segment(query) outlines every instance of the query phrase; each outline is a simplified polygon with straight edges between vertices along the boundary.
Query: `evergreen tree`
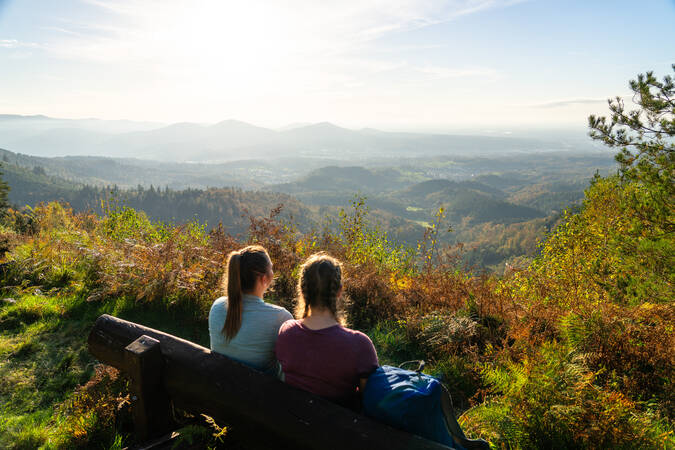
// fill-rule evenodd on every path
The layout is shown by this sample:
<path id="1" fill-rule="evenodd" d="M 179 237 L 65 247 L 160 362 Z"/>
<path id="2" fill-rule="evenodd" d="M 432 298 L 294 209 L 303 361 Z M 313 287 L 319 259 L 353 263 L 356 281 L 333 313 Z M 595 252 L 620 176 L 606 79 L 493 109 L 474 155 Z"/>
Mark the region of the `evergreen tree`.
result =
<path id="1" fill-rule="evenodd" d="M 615 158 L 620 165 L 621 180 L 625 183 L 634 183 L 640 188 L 633 197 L 633 208 L 635 212 L 645 224 L 658 227 L 662 233 L 675 233 L 675 219 L 672 214 L 675 209 L 675 80 L 670 76 L 664 76 L 662 83 L 650 71 L 630 81 L 629 85 L 633 93 L 633 102 L 640 108 L 627 112 L 623 99 L 619 96 L 608 101 L 611 114 L 610 120 L 592 115 L 589 117 L 590 135 L 593 139 L 601 141 L 610 147 L 621 149 Z M 675 63 L 671 66 L 675 72 Z"/>
<path id="2" fill-rule="evenodd" d="M 10 189 L 7 183 L 3 180 L 2 175 L 2 171 L 0 170 L 0 216 L 2 215 L 9 206 L 8 199 L 8 194 Z M 1 170 L 2 166 L 0 163 L 0 168 Z"/>
<path id="3" fill-rule="evenodd" d="M 609 101 L 611 118 L 589 116 L 590 136 L 620 150 L 615 159 L 619 164 L 619 174 L 605 178 L 596 176 L 587 190 L 582 208 L 576 214 L 568 213 L 564 221 L 547 240 L 542 249 L 541 257 L 532 265 L 544 281 L 552 286 L 547 300 L 563 307 L 586 306 L 609 302 L 626 305 L 672 302 L 675 297 L 675 144 L 675 84 L 672 77 L 666 76 L 661 83 L 650 71 L 629 83 L 638 109 L 628 112 L 620 96 Z"/>

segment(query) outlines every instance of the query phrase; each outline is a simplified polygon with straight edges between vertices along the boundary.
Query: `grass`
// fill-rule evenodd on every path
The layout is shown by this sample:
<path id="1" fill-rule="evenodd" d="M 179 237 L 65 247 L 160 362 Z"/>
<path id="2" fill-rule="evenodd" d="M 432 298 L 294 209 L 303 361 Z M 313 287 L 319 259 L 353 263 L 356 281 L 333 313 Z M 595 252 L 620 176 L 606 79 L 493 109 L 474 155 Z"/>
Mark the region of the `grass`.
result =
<path id="1" fill-rule="evenodd" d="M 21 297 L 13 304 L 4 304 L 0 312 L 0 400 L 0 448 L 34 448 L 49 443 L 53 406 L 64 400 L 78 385 L 87 381 L 91 376 L 93 362 L 87 354 L 82 336 L 87 330 L 86 319 L 71 316 L 78 303 L 72 298 L 53 298 L 32 295 Z"/>
<path id="2" fill-rule="evenodd" d="M 109 301 L 104 303 L 93 303 L 77 297 L 50 297 L 38 295 L 26 295 L 17 298 L 15 303 L 0 303 L 0 448 L 14 449 L 31 448 L 62 448 L 73 444 L 72 426 L 63 412 L 63 406 L 73 400 L 77 386 L 85 385 L 94 375 L 95 362 L 87 351 L 86 337 L 96 318 L 101 314 L 108 313 L 166 331 L 204 345 L 209 343 L 206 322 L 177 308 L 168 308 L 164 305 L 142 305 L 126 300 Z M 118 445 L 122 442 L 122 435 L 112 435 L 109 442 L 97 442 L 99 448 Z M 84 416 L 82 427 L 85 431 L 96 428 L 96 416 Z"/>
<path id="3" fill-rule="evenodd" d="M 373 328 L 366 333 L 371 339 L 377 351 L 380 365 L 397 365 L 405 361 L 421 359 L 423 354 L 420 349 L 410 343 L 406 335 L 405 329 L 402 323 L 395 321 L 385 321 L 379 323 Z"/>

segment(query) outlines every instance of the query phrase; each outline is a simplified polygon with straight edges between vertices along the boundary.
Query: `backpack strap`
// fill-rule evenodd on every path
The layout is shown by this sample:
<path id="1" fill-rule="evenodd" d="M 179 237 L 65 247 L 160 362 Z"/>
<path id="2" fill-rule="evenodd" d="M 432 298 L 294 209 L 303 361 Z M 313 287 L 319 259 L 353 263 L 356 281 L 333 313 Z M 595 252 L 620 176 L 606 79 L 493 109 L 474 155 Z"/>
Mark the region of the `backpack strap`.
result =
<path id="1" fill-rule="evenodd" d="M 420 373 L 424 370 L 425 366 L 425 361 L 423 360 L 409 360 L 411 361 L 406 361 L 398 365 L 399 368 L 404 368 L 405 365 L 413 364 L 417 364 L 418 368 L 414 370 L 415 372 Z"/>
<path id="2" fill-rule="evenodd" d="M 487 441 L 480 439 L 468 439 L 455 418 L 454 409 L 451 397 L 446 387 L 441 382 L 441 406 L 445 419 L 445 423 L 449 433 L 456 442 L 468 450 L 489 450 L 490 447 Z"/>

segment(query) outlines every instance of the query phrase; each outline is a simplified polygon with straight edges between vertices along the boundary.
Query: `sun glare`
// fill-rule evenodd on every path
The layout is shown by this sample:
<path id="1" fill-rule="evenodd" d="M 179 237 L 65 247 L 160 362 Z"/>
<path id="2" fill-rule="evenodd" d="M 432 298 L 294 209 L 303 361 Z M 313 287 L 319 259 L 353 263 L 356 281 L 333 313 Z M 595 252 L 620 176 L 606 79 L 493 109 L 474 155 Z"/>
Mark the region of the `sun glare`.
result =
<path id="1" fill-rule="evenodd" d="M 219 85 L 235 86 L 247 82 L 260 75 L 267 76 L 282 69 L 279 63 L 290 57 L 287 31 L 290 24 L 276 15 L 276 21 L 256 3 L 207 1 L 209 2 L 195 2 L 188 6 L 184 3 L 168 5 L 143 28 L 150 31 L 147 37 L 152 43 L 154 55 L 160 55 L 160 69 L 173 78 L 178 74 L 185 82 L 194 79 L 204 86 Z"/>

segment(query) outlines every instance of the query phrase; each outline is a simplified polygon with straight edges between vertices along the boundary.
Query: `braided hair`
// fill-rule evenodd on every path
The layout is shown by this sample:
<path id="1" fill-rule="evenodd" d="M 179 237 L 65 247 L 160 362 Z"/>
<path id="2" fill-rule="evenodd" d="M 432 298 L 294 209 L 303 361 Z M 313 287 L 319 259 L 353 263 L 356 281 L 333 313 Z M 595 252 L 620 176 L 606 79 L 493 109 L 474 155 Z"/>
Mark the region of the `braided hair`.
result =
<path id="1" fill-rule="evenodd" d="M 338 296 L 342 287 L 342 266 L 340 262 L 323 251 L 310 256 L 301 267 L 297 290 L 298 292 L 298 303 L 296 309 L 296 318 L 304 318 L 308 316 L 309 308 L 328 308 L 337 320 L 338 316 Z"/>

